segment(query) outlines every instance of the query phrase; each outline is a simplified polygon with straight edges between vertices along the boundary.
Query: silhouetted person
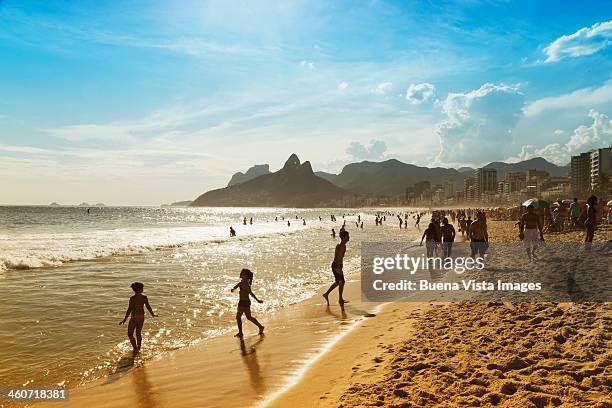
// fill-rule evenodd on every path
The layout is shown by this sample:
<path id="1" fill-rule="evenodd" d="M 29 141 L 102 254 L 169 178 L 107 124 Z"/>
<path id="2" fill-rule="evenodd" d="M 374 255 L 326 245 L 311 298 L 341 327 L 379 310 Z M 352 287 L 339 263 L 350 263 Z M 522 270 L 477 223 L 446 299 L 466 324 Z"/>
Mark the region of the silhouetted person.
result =
<path id="1" fill-rule="evenodd" d="M 250 223 L 252 226 L 253 222 L 253 217 L 251 217 L 250 219 Z"/>
<path id="2" fill-rule="evenodd" d="M 152 317 L 156 317 L 150 305 L 147 297 L 142 294 L 144 286 L 141 282 L 133 282 L 131 287 L 135 293 L 131 298 L 130 296 L 129 304 L 124 319 L 118 324 L 123 325 L 131 314 L 131 317 L 128 326 L 128 337 L 133 348 L 134 355 L 140 351 L 142 343 L 142 337 L 141 333 L 145 318 L 144 307 L 146 307 Z M 136 338 L 134 338 L 134 332 L 136 329 Z"/>
<path id="3" fill-rule="evenodd" d="M 446 258 L 451 256 L 452 248 L 456 233 L 453 225 L 449 223 L 448 218 L 444 217 L 442 221 L 443 224 L 441 228 L 443 256 Z"/>
<path id="4" fill-rule="evenodd" d="M 336 238 L 336 233 L 334 228 L 332 228 L 331 233 L 332 238 L 336 239 L 334 238 Z"/>
<path id="5" fill-rule="evenodd" d="M 346 250 L 346 244 L 349 240 L 349 233 L 345 230 L 341 230 L 339 234 L 341 241 L 336 247 L 335 250 L 334 259 L 331 265 L 332 272 L 334 276 L 335 281 L 323 295 L 323 296 L 329 306 L 329 301 L 328 296 L 337 286 L 339 290 L 339 304 L 342 305 L 348 302 L 343 297 L 343 291 L 345 283 L 345 279 L 343 273 L 343 261 Z"/>
<path id="6" fill-rule="evenodd" d="M 290 226 L 290 222 L 288 219 L 287 224 L 289 228 Z"/>
<path id="7" fill-rule="evenodd" d="M 230 237 L 234 237 L 236 236 L 236 232 L 233 228 L 233 227 L 230 226 L 229 231 L 230 229 Z"/>
<path id="8" fill-rule="evenodd" d="M 253 273 L 248 269 L 242 269 L 240 275 L 241 281 L 232 288 L 231 291 L 232 292 L 239 287 L 239 302 L 237 308 L 236 320 L 238 328 L 238 332 L 235 337 L 243 338 L 242 322 L 241 318 L 244 313 L 246 318 L 253 323 L 259 328 L 259 335 L 264 335 L 264 326 L 259 323 L 251 314 L 250 308 L 251 304 L 250 297 L 252 296 L 258 303 L 263 303 L 263 301 L 258 299 L 252 292 L 251 287 L 253 280 Z"/>
<path id="9" fill-rule="evenodd" d="M 596 227 L 596 205 L 598 200 L 596 196 L 592 195 L 587 200 L 587 212 L 586 219 L 584 224 L 586 232 L 585 237 L 585 249 L 590 250 L 592 241 L 593 241 Z"/>
<path id="10" fill-rule="evenodd" d="M 243 225 L 247 225 L 247 219 L 245 216 L 243 220 Z"/>

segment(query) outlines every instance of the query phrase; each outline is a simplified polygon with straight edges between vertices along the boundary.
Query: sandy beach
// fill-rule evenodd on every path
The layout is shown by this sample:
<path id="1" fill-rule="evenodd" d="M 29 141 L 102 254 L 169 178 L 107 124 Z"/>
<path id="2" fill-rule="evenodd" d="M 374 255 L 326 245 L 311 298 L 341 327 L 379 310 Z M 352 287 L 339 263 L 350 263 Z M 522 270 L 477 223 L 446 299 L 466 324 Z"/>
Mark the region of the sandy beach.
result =
<path id="1" fill-rule="evenodd" d="M 455 406 L 485 406 L 530 407 L 565 406 L 612 407 L 612 307 L 608 303 L 560 304 L 549 302 L 527 303 L 426 303 L 396 302 L 386 306 L 377 317 L 359 326 L 323 358 L 309 369 L 303 381 L 275 400 L 271 405 L 275 407 L 298 406 L 333 407 L 372 406 L 404 407 Z M 511 242 L 516 239 L 516 228 L 513 221 L 489 221 L 491 242 Z M 583 231 L 570 231 L 562 233 L 548 234 L 545 238 L 550 242 L 577 242 L 583 238 Z M 611 229 L 605 226 L 598 231 L 594 242 L 606 242 L 612 239 Z"/>
<path id="2" fill-rule="evenodd" d="M 260 338 L 250 326 L 243 343 L 227 335 L 143 363 L 125 356 L 107 379 L 73 391 L 66 407 L 167 407 L 299 406 L 320 407 L 385 406 L 394 407 L 467 406 L 547 407 L 558 406 L 610 407 L 612 403 L 612 309 L 609 303 L 552 303 L 467 302 L 441 303 L 417 302 L 365 303 L 360 300 L 359 271 L 353 270 L 345 292 L 350 301 L 343 312 L 332 293 L 333 304 L 328 309 L 320 295 L 279 311 L 266 320 L 266 336 Z M 513 242 L 517 230 L 512 221 L 489 221 L 491 242 Z M 577 242 L 583 237 L 581 230 L 546 235 L 547 242 Z M 612 237 L 612 229 L 605 227 L 599 230 L 595 242 L 608 242 Z"/>

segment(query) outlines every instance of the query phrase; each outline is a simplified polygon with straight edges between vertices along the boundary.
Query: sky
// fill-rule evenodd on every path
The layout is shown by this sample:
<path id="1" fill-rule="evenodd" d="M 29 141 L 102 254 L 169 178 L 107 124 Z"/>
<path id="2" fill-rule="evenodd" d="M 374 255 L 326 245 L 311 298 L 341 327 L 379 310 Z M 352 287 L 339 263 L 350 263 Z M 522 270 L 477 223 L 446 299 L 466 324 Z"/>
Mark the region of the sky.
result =
<path id="1" fill-rule="evenodd" d="M 603 1 L 339 1 L 197 1 L 56 1 L 0 0 L 0 204 L 97 203 L 120 205 L 152 205 L 192 199 L 207 190 L 225 186 L 233 173 L 266 162 L 275 172 L 293 152 L 312 163 L 314 170 L 338 173 L 348 163 L 365 160 L 378 161 L 394 158 L 419 165 L 448 167 L 479 166 L 496 160 L 516 161 L 539 156 L 564 166 L 571 155 L 612 144 L 612 3 Z"/>

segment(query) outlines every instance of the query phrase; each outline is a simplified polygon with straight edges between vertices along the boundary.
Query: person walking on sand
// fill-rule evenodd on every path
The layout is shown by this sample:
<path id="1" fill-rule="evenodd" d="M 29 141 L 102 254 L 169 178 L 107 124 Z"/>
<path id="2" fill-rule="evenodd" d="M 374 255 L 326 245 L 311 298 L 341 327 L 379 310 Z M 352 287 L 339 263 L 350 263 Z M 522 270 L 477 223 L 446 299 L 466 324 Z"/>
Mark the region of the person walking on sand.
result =
<path id="1" fill-rule="evenodd" d="M 577 198 L 574 198 L 573 201 L 570 206 L 571 228 L 574 229 L 578 227 L 578 224 L 581 213 L 581 207 L 579 203 Z"/>
<path id="2" fill-rule="evenodd" d="M 133 348 L 133 353 L 136 354 L 140 351 L 142 343 L 142 336 L 141 334 L 145 318 L 144 307 L 146 307 L 152 317 L 158 317 L 154 313 L 149 303 L 147 296 L 142 294 L 144 286 L 141 282 L 133 282 L 131 287 L 135 293 L 131 298 L 130 296 L 128 307 L 124 319 L 118 324 L 123 325 L 131 314 L 131 317 L 128 326 L 128 337 Z M 134 338 L 134 331 L 136 331 L 136 338 Z"/>
<path id="3" fill-rule="evenodd" d="M 584 223 L 585 228 L 586 232 L 585 237 L 585 249 L 590 250 L 592 242 L 594 238 L 596 226 L 596 216 L 597 212 L 596 208 L 597 200 L 598 200 L 596 196 L 592 195 L 587 200 L 587 212 L 586 219 Z"/>
<path id="4" fill-rule="evenodd" d="M 528 258 L 530 261 L 536 257 L 536 251 L 539 241 L 544 241 L 543 232 L 543 228 L 540 219 L 534 210 L 534 205 L 529 205 L 525 214 L 521 218 L 519 226 L 519 236 L 523 241 L 527 254 Z"/>
<path id="5" fill-rule="evenodd" d="M 444 217 L 442 221 L 443 224 L 441 228 L 442 239 L 443 257 L 447 258 L 451 256 L 452 248 L 456 233 L 453 225 L 449 223 L 448 218 Z"/>
<path id="6" fill-rule="evenodd" d="M 336 245 L 334 259 L 331 265 L 332 272 L 334 276 L 335 281 L 323 295 L 322 294 L 329 306 L 329 295 L 337 286 L 339 293 L 339 305 L 349 302 L 343 298 L 343 291 L 345 283 L 345 279 L 343 273 L 343 261 L 346 251 L 346 244 L 349 240 L 349 234 L 347 230 L 342 229 L 339 234 L 341 241 L 340 243 Z"/>
<path id="7" fill-rule="evenodd" d="M 488 234 L 485 216 L 483 212 L 478 212 L 476 215 L 476 220 L 472 222 L 468 229 L 468 236 L 471 242 L 471 255 L 474 259 L 478 253 L 480 257 L 484 257 L 486 251 L 488 247 Z"/>
<path id="8" fill-rule="evenodd" d="M 253 323 L 259 328 L 259 335 L 264 335 L 264 326 L 259 323 L 257 319 L 252 316 L 250 308 L 251 304 L 250 298 L 251 296 L 259 303 L 263 303 L 263 301 L 258 299 L 253 293 L 251 289 L 253 278 L 253 273 L 247 268 L 241 270 L 240 275 L 241 281 L 232 288 L 231 293 L 239 287 L 239 300 L 237 308 L 236 319 L 238 328 L 238 332 L 234 337 L 243 338 L 242 319 L 242 314 L 245 314 L 246 318 Z"/>

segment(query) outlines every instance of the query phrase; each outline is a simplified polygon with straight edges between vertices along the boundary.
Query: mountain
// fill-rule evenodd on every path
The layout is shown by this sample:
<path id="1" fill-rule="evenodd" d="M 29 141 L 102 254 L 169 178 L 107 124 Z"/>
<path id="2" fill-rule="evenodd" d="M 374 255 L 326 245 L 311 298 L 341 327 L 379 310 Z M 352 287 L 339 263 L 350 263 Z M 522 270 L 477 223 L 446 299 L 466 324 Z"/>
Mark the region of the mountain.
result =
<path id="1" fill-rule="evenodd" d="M 309 162 L 300 163 L 298 156 L 292 153 L 282 169 L 274 173 L 264 174 L 247 181 L 220 189 L 208 191 L 195 199 L 191 206 L 229 206 L 246 207 L 250 206 L 269 207 L 322 207 L 332 205 L 350 193 L 328 181 L 315 175 Z"/>
<path id="2" fill-rule="evenodd" d="M 317 171 L 316 173 L 315 171 L 315 175 L 329 181 L 333 183 L 335 178 L 338 176 L 335 174 L 325 172 L 321 171 Z"/>
<path id="3" fill-rule="evenodd" d="M 260 165 L 255 165 L 248 169 L 246 173 L 238 172 L 233 175 L 230 180 L 227 186 L 230 186 L 245 182 L 255 178 L 261 175 L 268 174 L 270 173 L 269 166 L 268 164 L 264 164 Z"/>
<path id="4" fill-rule="evenodd" d="M 457 187 L 462 186 L 465 175 L 454 169 L 421 167 L 401 162 L 395 159 L 391 159 L 383 162 L 371 162 L 367 161 L 346 165 L 340 174 L 333 179 L 335 184 L 349 191 L 357 193 L 371 193 L 395 196 L 404 194 L 406 188 L 411 186 L 420 181 L 429 181 L 432 185 L 452 181 Z"/>
<path id="5" fill-rule="evenodd" d="M 543 170 L 548 172 L 552 177 L 565 177 L 569 169 L 569 165 L 563 166 L 558 166 L 540 157 L 535 158 L 515 163 L 493 162 L 486 165 L 485 167 L 493 168 L 497 170 L 497 180 L 503 180 L 507 172 L 523 172 L 532 169 Z"/>
<path id="6" fill-rule="evenodd" d="M 472 175 L 475 169 L 470 167 L 461 167 L 457 169 L 457 171 L 463 174 Z"/>

